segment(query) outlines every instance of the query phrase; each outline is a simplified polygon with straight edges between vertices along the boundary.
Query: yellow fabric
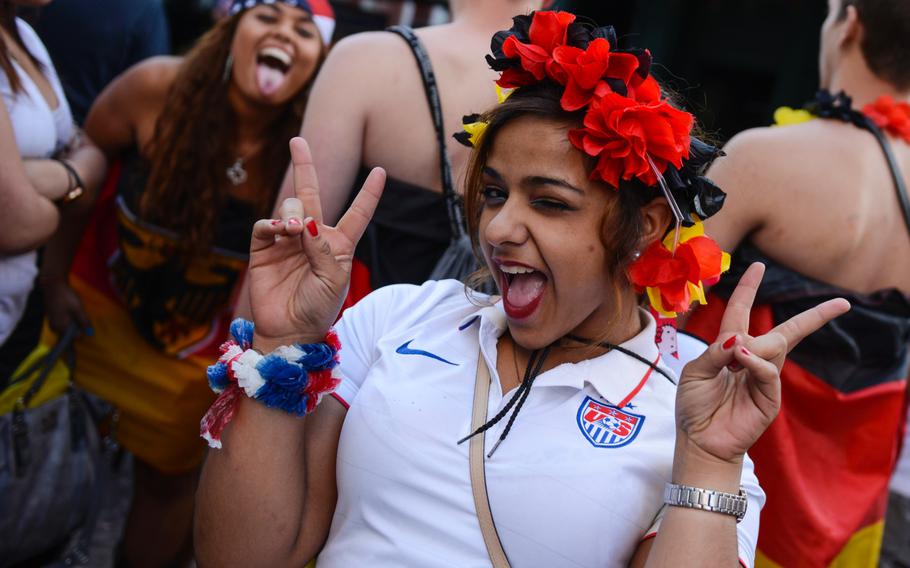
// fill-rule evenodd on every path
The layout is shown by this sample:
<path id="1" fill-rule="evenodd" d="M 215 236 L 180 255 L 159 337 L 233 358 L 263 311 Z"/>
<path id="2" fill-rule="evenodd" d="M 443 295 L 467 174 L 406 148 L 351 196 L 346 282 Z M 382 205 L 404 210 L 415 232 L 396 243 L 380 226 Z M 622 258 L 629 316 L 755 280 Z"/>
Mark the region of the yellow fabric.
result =
<path id="1" fill-rule="evenodd" d="M 70 378 L 68 369 L 62 360 L 58 360 L 46 379 L 42 387 L 31 400 L 28 408 L 35 408 L 63 394 L 68 386 Z M 29 377 L 12 385 L 0 394 L 0 414 L 5 414 L 12 411 L 17 400 L 29 389 L 40 370 Z M 39 345 L 17 368 L 13 376 L 18 378 L 22 372 L 49 352 L 53 343 L 49 345 Z"/>
<path id="2" fill-rule="evenodd" d="M 813 114 L 806 110 L 802 109 L 795 109 L 788 107 L 780 107 L 774 111 L 774 126 L 784 126 L 804 123 L 816 118 Z"/>
<path id="3" fill-rule="evenodd" d="M 186 267 L 172 261 L 180 245 L 174 236 L 137 218 L 122 200 L 117 210 L 120 252 L 110 266 L 110 274 L 114 277 L 125 304 L 143 317 L 132 320 L 132 324 L 146 337 L 151 337 L 164 353 L 177 358 L 193 353 L 209 340 L 213 331 L 213 319 L 229 304 L 248 262 L 247 255 L 216 249 L 195 257 Z M 149 287 L 151 282 L 158 282 L 161 287 Z"/>
<path id="4" fill-rule="evenodd" d="M 884 532 L 884 521 L 879 521 L 856 532 L 828 568 L 876 568 L 878 564 Z"/>
<path id="5" fill-rule="evenodd" d="M 501 104 L 507 100 L 512 93 L 513 93 L 515 89 L 504 89 L 497 84 L 495 84 L 495 91 L 496 89 L 498 103 Z"/>
<path id="6" fill-rule="evenodd" d="M 199 436 L 199 422 L 214 399 L 206 378 L 206 367 L 213 361 L 203 357 L 180 359 L 164 354 L 141 337 L 123 307 L 74 276 L 71 283 L 82 300 L 94 328 L 94 335 L 76 340 L 76 362 L 75 383 L 116 406 L 120 411 L 117 434 L 119 442 L 140 459 L 166 474 L 182 473 L 198 467 L 204 455 L 205 445 Z M 46 330 L 42 338 L 42 345 L 53 345 L 53 335 Z"/>
<path id="7" fill-rule="evenodd" d="M 470 136 L 469 141 L 472 146 L 476 147 L 479 141 L 488 127 L 488 122 L 479 122 L 464 124 L 463 128 Z"/>
<path id="8" fill-rule="evenodd" d="M 835 559 L 829 564 L 828 568 L 876 568 L 878 565 L 884 529 L 884 521 L 879 521 L 860 530 L 855 533 Z M 755 568 L 784 568 L 786 567 L 773 561 L 757 549 L 756 554 Z M 801 566 L 798 564 L 787 564 L 786 568 L 790 566 Z"/>
<path id="9" fill-rule="evenodd" d="M 805 123 L 817 117 L 805 109 L 795 109 L 788 107 L 781 107 L 776 109 L 773 116 L 774 120 L 774 126 L 784 126 Z"/>

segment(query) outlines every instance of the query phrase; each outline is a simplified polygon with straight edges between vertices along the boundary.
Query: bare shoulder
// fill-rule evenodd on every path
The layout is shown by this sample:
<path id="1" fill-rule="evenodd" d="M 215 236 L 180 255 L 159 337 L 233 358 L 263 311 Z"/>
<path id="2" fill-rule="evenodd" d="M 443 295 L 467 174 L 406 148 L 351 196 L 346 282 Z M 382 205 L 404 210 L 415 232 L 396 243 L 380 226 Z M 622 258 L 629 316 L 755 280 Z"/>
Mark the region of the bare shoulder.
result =
<path id="1" fill-rule="evenodd" d="M 167 93 L 177 76 L 183 61 L 182 57 L 166 56 L 157 56 L 141 61 L 129 69 L 117 80 L 119 89 L 144 99 L 163 97 Z"/>
<path id="2" fill-rule="evenodd" d="M 409 55 L 409 50 L 406 42 L 397 34 L 380 31 L 359 33 L 345 37 L 333 47 L 326 62 L 327 66 L 366 70 L 385 69 L 399 65 L 403 55 Z"/>
<path id="3" fill-rule="evenodd" d="M 837 122 L 822 120 L 814 120 L 801 124 L 782 127 L 768 127 L 746 130 L 733 137 L 724 147 L 725 156 L 716 160 L 708 175 L 727 191 L 736 193 L 747 192 L 751 194 L 768 195 L 804 177 L 812 177 L 817 171 L 830 165 L 829 160 L 851 145 L 844 139 L 855 135 L 857 130 Z"/>

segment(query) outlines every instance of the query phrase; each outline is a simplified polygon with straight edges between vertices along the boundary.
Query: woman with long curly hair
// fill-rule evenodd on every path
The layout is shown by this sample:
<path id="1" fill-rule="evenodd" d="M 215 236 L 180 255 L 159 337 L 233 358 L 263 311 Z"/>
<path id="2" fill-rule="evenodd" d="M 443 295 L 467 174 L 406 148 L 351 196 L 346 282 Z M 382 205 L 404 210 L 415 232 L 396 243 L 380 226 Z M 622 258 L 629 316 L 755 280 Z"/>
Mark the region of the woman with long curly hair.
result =
<path id="1" fill-rule="evenodd" d="M 301 121 L 310 84 L 324 58 L 333 26 L 332 12 L 326 0 L 234 1 L 230 16 L 217 23 L 185 57 L 150 58 L 124 73 L 101 94 L 87 117 L 86 130 L 120 170 L 113 171 L 75 258 L 68 280 L 58 279 L 48 311 L 51 328 L 58 330 L 75 318 L 94 331 L 77 343 L 77 382 L 118 408 L 117 439 L 136 457 L 134 498 L 121 551 L 122 559 L 130 566 L 168 566 L 189 556 L 194 486 L 205 448 L 193 435 L 211 399 L 203 379 L 209 357 L 227 335 L 227 324 L 247 262 L 248 245 L 254 221 L 270 210 L 289 159 L 287 142 Z M 54 258 L 56 270 L 67 270 L 69 258 Z"/>

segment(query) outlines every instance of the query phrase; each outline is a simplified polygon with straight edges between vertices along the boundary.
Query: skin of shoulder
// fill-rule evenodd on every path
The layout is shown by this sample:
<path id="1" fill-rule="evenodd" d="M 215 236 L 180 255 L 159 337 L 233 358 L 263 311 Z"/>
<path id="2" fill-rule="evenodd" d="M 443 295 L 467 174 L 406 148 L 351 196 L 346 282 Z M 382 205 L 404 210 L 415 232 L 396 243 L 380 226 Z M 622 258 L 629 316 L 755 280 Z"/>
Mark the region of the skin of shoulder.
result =
<path id="1" fill-rule="evenodd" d="M 93 105 L 86 120 L 85 129 L 90 138 L 109 156 L 117 154 L 125 148 L 140 142 L 137 138 L 153 124 L 178 73 L 183 60 L 179 57 L 165 56 L 157 56 L 138 63 L 116 78 L 99 96 Z"/>
<path id="2" fill-rule="evenodd" d="M 378 87 L 381 83 L 370 83 L 370 81 L 379 81 L 387 78 L 387 74 L 400 66 L 402 56 L 412 57 L 405 42 L 395 34 L 384 32 L 363 32 L 346 37 L 337 43 L 330 52 L 320 72 L 320 80 L 324 76 L 331 78 L 346 77 L 344 85 L 349 86 L 355 84 L 371 84 Z M 352 89 L 353 93 L 359 100 L 370 101 L 375 93 L 375 89 Z"/>
<path id="3" fill-rule="evenodd" d="M 362 158 L 363 143 L 369 112 L 375 108 L 384 108 L 381 99 L 386 86 L 395 81 L 402 68 L 403 56 L 410 57 L 407 46 L 399 37 L 387 32 L 364 32 L 344 38 L 332 49 L 315 82 L 308 104 L 302 127 L 302 137 L 314 142 L 311 146 L 314 164 L 319 175 L 323 212 L 327 223 L 334 224 L 340 216 L 356 178 Z M 281 204 L 281 198 L 293 196 L 293 189 L 289 176 L 283 185 L 281 197 L 275 205 Z M 398 134 L 389 132 L 390 139 Z"/>
<path id="4" fill-rule="evenodd" d="M 828 158 L 816 161 L 815 157 L 839 155 L 843 143 L 836 140 L 851 134 L 853 129 L 832 121 L 814 120 L 805 123 L 783 127 L 766 127 L 747 130 L 733 137 L 724 147 L 725 156 L 717 159 L 707 173 L 708 177 L 728 194 L 721 212 L 706 221 L 706 229 L 724 250 L 732 250 L 749 235 L 765 228 L 770 218 L 780 212 L 781 203 L 793 198 L 793 190 L 797 187 L 813 187 L 819 168 L 829 167 Z"/>

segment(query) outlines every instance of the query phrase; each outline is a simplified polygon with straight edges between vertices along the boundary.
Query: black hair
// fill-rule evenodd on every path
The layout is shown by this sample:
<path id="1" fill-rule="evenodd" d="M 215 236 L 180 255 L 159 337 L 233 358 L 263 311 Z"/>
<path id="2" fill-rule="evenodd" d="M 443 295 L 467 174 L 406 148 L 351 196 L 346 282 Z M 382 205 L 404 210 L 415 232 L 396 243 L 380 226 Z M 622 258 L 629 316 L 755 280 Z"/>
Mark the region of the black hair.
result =
<path id="1" fill-rule="evenodd" d="M 846 17 L 848 6 L 854 6 L 865 29 L 861 45 L 861 49 L 867 64 L 875 75 L 891 84 L 900 91 L 910 90 L 910 67 L 907 63 L 910 59 L 910 3 L 906 0 L 840 0 L 841 4 L 838 14 L 838 22 Z"/>

